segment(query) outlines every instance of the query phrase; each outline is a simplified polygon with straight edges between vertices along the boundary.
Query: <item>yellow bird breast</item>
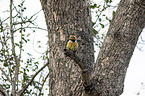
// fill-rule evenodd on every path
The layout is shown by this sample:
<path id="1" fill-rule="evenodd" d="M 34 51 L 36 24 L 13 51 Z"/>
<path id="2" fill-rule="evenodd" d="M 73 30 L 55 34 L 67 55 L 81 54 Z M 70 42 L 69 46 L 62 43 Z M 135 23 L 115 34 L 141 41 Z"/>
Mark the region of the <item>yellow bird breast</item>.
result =
<path id="1" fill-rule="evenodd" d="M 69 50 L 76 51 L 78 47 L 78 45 L 77 41 L 73 42 L 74 41 L 69 40 L 67 43 L 66 49 Z"/>

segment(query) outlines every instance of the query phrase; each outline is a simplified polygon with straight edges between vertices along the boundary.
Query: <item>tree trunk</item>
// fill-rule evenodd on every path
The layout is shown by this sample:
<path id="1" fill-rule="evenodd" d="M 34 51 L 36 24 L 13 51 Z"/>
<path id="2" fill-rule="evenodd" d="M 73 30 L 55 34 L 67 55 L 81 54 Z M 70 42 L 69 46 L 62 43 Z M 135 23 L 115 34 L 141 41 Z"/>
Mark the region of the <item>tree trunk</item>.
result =
<path id="1" fill-rule="evenodd" d="M 94 58 L 94 48 L 93 43 L 92 26 L 90 12 L 90 5 L 88 1 L 86 0 L 41 0 L 42 8 L 44 12 L 48 29 L 49 35 L 49 60 L 50 64 L 49 66 L 50 76 L 49 80 L 50 96 L 80 96 L 84 95 L 84 87 L 86 82 L 83 82 L 83 79 L 81 74 L 81 70 L 76 64 L 73 60 L 66 56 L 65 57 L 64 51 L 69 35 L 74 34 L 75 34 L 78 39 L 79 47 L 76 53 L 75 53 L 79 58 L 85 67 L 87 71 L 87 78 L 89 78 L 89 76 L 93 68 Z"/>
<path id="2" fill-rule="evenodd" d="M 102 96 L 119 96 L 123 91 L 125 75 L 132 55 L 136 45 L 138 38 L 142 31 L 145 25 L 145 0 L 121 0 L 121 1 L 115 14 L 110 25 L 108 32 L 104 41 L 102 47 L 98 56 L 96 65 L 94 70 L 95 70 L 93 74 L 92 75 L 93 78 L 92 79 L 96 89 L 97 89 Z"/>
<path id="3" fill-rule="evenodd" d="M 42 8 L 44 12 L 48 29 L 49 35 L 49 60 L 50 64 L 49 66 L 50 76 L 49 80 L 50 96 L 87 96 L 85 95 L 96 96 L 98 95 L 103 96 L 119 96 L 123 91 L 123 85 L 126 72 L 130 59 L 132 55 L 137 42 L 139 36 L 141 32 L 145 25 L 145 12 L 144 8 L 145 0 L 122 0 L 119 5 L 117 10 L 113 18 L 107 34 L 102 46 L 102 47 L 98 56 L 97 63 L 93 65 L 94 60 L 94 56 L 92 28 L 90 17 L 90 8 L 88 0 L 41 0 Z M 89 89 L 90 94 L 85 93 L 86 89 L 85 84 L 87 84 L 84 79 L 84 74 L 80 68 L 81 67 L 76 66 L 76 59 L 73 60 L 66 56 L 65 55 L 63 49 L 65 49 L 66 43 L 70 34 L 75 34 L 78 38 L 79 48 L 76 53 L 76 54 L 87 70 L 87 75 L 88 81 L 92 80 L 92 85 Z M 97 90 L 98 94 L 92 93 L 97 91 L 90 91 L 93 90 Z M 95 68 L 92 73 L 93 66 Z"/>

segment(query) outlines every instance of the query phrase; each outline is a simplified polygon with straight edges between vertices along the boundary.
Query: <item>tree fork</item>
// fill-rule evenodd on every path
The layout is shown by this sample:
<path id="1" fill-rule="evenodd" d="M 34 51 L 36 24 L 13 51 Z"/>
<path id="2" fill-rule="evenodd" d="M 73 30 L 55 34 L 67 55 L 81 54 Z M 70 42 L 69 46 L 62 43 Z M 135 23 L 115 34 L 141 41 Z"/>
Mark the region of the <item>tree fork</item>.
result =
<path id="1" fill-rule="evenodd" d="M 84 89 L 86 93 L 87 94 L 91 96 L 99 96 L 99 93 L 98 95 L 97 91 L 93 85 L 90 79 L 89 80 L 88 69 L 86 66 L 83 66 L 87 64 L 83 64 L 82 60 L 80 60 L 80 59 L 74 52 L 70 50 L 64 49 L 64 54 L 74 60 L 78 66 L 81 70 L 83 80 L 84 84 L 84 88 L 86 89 Z"/>

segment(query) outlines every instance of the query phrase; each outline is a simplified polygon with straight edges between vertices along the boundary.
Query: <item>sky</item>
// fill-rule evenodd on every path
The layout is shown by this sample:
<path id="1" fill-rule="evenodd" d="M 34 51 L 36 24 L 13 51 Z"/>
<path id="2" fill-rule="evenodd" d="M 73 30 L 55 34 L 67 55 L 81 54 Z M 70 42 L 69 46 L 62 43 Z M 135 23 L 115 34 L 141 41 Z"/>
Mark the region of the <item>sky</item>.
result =
<path id="1" fill-rule="evenodd" d="M 142 37 L 144 41 L 145 39 L 145 28 L 144 30 L 139 38 L 138 43 L 139 44 L 137 44 L 130 62 L 129 67 L 128 67 L 126 76 L 124 84 L 124 91 L 122 95 L 120 96 L 145 96 L 145 62 L 145 41 L 144 44 L 140 44 L 143 43 L 141 40 Z M 46 39 L 47 41 L 47 32 L 45 31 L 39 30 L 38 29 L 32 37 L 33 39 L 30 45 L 29 46 L 30 48 L 26 51 L 28 52 L 33 50 L 35 51 L 31 53 L 34 53 L 36 55 L 40 55 L 39 52 L 44 52 L 47 46 L 46 45 L 47 42 L 41 39 Z M 36 13 L 37 12 L 41 9 L 41 6 L 39 0 L 26 0 L 25 5 L 27 9 L 25 14 L 29 16 Z M 9 14 L 2 12 L 4 11 L 8 9 L 9 9 L 9 0 L 0 0 L 0 15 L 1 19 L 3 19 L 9 15 Z M 38 15 L 36 22 L 38 25 L 38 26 L 46 29 L 47 28 L 46 25 L 44 15 L 42 10 Z M 36 42 L 40 40 L 42 40 L 41 45 L 44 46 L 41 50 L 36 47 L 40 45 L 36 44 L 38 43 Z M 96 52 L 95 54 L 96 58 L 99 51 L 97 47 L 95 47 Z M 116 4 L 119 2 L 114 2 L 112 3 Z M 141 94 L 137 95 L 138 91 Z M 19 0 L 15 0 L 16 3 Z M 109 15 L 111 14 L 109 13 L 105 13 Z M 27 48 L 27 46 L 24 46 L 24 48 Z M 105 30 L 107 31 L 107 27 Z M 140 49 L 141 47 L 141 51 Z"/>

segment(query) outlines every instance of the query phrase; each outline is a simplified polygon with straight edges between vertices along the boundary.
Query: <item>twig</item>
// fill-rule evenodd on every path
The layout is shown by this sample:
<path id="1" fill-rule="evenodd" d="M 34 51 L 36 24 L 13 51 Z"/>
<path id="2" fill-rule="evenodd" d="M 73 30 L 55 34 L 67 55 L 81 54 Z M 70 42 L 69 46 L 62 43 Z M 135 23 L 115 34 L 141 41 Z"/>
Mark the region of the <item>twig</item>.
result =
<path id="1" fill-rule="evenodd" d="M 39 94 L 38 96 L 42 95 L 41 94 L 41 92 L 43 88 L 44 84 L 46 81 L 49 75 L 49 73 L 48 73 L 45 78 L 42 84 L 42 88 L 41 86 Z"/>
<path id="2" fill-rule="evenodd" d="M 29 20 L 30 20 L 36 15 L 40 12 L 42 11 L 42 9 L 40 10 L 33 15 L 31 16 Z"/>
<path id="3" fill-rule="evenodd" d="M 49 60 L 45 65 L 36 72 L 28 82 L 29 83 L 25 86 L 24 87 L 24 88 L 19 91 L 18 96 L 22 96 L 25 91 L 28 87 L 33 81 L 36 76 L 49 64 Z"/>
<path id="4" fill-rule="evenodd" d="M 22 29 L 30 28 L 31 30 L 31 28 L 43 30 L 47 31 L 48 30 L 43 28 L 37 27 L 22 27 L 24 28 L 19 28 L 14 31 L 15 32 Z"/>
<path id="5" fill-rule="evenodd" d="M 30 17 L 27 21 L 23 21 L 23 20 L 20 22 L 14 22 L 13 25 L 23 24 L 28 22 L 32 23 L 31 19 L 37 14 L 41 11 L 42 10 L 39 11 Z M 20 13 L 19 12 L 19 14 L 20 14 Z M 33 19 L 33 21 L 34 21 L 34 20 Z"/>
<path id="6" fill-rule="evenodd" d="M 4 70 L 0 67 L 0 69 L 9 82 L 11 82 L 10 78 L 8 77 Z"/>
<path id="7" fill-rule="evenodd" d="M 13 25 L 23 24 L 29 22 L 31 23 L 33 21 L 28 20 L 26 21 L 18 22 L 14 22 Z"/>
<path id="8" fill-rule="evenodd" d="M 9 19 L 11 17 L 7 17 L 6 19 L 1 22 L 2 23 Z"/>

